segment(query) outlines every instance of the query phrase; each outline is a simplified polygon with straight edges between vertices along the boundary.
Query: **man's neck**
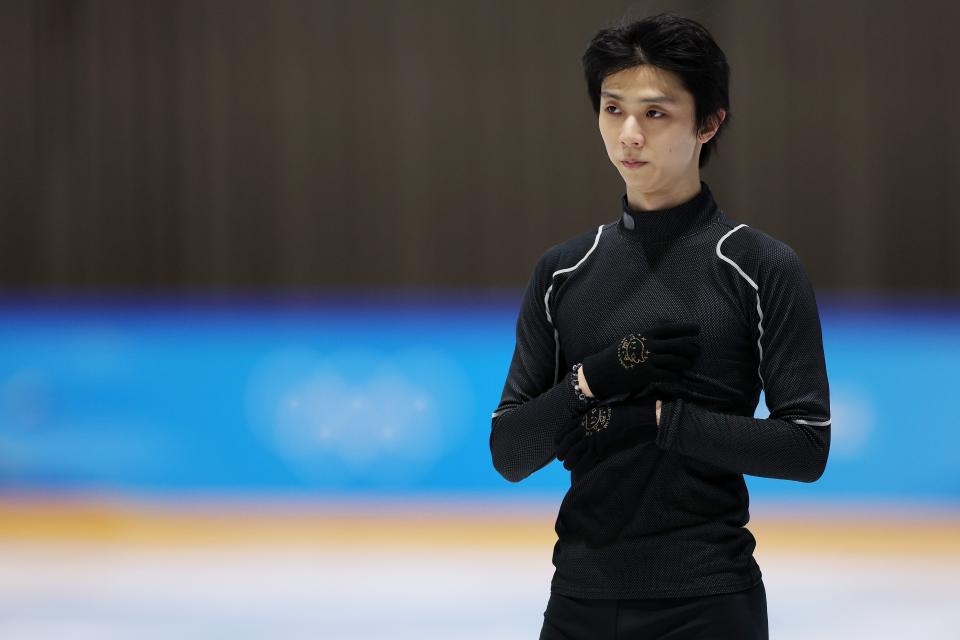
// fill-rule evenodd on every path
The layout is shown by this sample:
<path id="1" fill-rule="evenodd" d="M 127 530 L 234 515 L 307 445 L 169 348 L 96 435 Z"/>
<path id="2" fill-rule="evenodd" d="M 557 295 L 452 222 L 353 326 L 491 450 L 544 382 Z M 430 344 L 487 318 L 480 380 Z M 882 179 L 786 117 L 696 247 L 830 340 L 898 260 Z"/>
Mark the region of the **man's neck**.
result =
<path id="1" fill-rule="evenodd" d="M 627 201 L 631 209 L 638 211 L 657 211 L 671 208 L 688 201 L 698 194 L 701 188 L 699 173 L 693 174 L 692 183 L 689 178 L 670 186 L 669 189 L 651 192 L 641 192 L 637 190 L 632 190 L 627 184 Z"/>

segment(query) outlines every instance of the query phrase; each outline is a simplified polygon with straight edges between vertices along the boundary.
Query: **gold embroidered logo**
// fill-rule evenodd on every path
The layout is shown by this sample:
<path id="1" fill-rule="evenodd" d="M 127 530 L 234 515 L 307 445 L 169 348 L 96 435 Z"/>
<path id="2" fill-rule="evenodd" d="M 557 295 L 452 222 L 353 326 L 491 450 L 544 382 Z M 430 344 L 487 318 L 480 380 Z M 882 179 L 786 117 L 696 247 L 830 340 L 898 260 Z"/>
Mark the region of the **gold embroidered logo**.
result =
<path id="1" fill-rule="evenodd" d="M 590 409 L 588 413 L 584 415 L 581 423 L 585 430 L 585 435 L 588 437 L 608 427 L 612 413 L 610 406 L 602 405 Z"/>
<path id="2" fill-rule="evenodd" d="M 645 338 L 636 334 L 632 334 L 623 338 L 618 348 L 618 358 L 621 365 L 624 369 L 630 369 L 636 364 L 645 362 L 650 354 L 645 344 Z"/>

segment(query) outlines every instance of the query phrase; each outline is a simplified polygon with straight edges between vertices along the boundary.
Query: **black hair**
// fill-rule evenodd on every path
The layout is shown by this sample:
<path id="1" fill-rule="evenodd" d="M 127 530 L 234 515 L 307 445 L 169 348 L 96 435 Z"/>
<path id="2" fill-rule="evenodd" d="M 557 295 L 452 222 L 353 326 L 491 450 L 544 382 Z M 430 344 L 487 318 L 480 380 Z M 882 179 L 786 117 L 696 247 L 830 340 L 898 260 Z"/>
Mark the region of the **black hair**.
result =
<path id="1" fill-rule="evenodd" d="M 619 71 L 647 64 L 676 73 L 687 91 L 693 95 L 695 107 L 695 131 L 699 133 L 710 125 L 720 108 L 726 111 L 725 118 L 717 132 L 701 149 L 699 167 L 705 166 L 713 152 L 720 134 L 730 124 L 729 89 L 730 69 L 723 52 L 705 27 L 691 19 L 668 12 L 633 21 L 624 21 L 598 32 L 581 58 L 588 91 L 595 112 L 599 115 L 601 86 L 604 78 Z"/>

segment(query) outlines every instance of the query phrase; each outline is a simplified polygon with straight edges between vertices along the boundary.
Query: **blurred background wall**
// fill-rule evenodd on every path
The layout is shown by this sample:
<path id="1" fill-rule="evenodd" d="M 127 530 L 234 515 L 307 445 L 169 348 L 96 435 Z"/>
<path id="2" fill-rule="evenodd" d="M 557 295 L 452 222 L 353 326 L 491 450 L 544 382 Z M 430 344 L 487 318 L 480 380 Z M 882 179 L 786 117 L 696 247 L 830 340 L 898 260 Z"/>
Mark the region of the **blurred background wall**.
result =
<path id="1" fill-rule="evenodd" d="M 787 242 L 798 252 L 818 293 L 831 391 L 833 438 L 827 472 L 814 485 L 749 477 L 753 529 L 766 575 L 776 638 L 855 638 L 865 618 L 876 623 L 869 637 L 952 637 L 960 551 L 960 437 L 952 407 L 960 358 L 960 164 L 958 4 L 943 2 L 639 2 L 543 0 L 516 2 L 6 0 L 0 4 L 0 601 L 0 633 L 12 637 L 135 637 L 213 637 L 317 637 L 276 627 L 290 616 L 337 623 L 340 637 L 468 637 L 447 627 L 420 625 L 439 606 L 484 638 L 531 637 L 546 599 L 553 521 L 570 477 L 557 462 L 514 485 L 493 470 L 488 445 L 490 421 L 508 369 L 520 296 L 534 263 L 547 247 L 618 217 L 623 182 L 606 157 L 581 73 L 580 56 L 596 30 L 620 18 L 674 10 L 709 27 L 731 63 L 732 124 L 703 175 L 727 214 Z M 222 566 L 211 552 L 135 560 L 110 546 L 130 543 L 222 545 L 228 541 L 315 544 L 317 554 L 286 559 L 245 551 Z M 382 624 L 363 636 L 343 630 L 369 617 L 362 605 L 373 589 L 383 597 Z M 171 626 L 187 598 L 204 603 L 186 628 Z M 892 573 L 927 590 L 876 592 Z M 57 544 L 105 544 L 102 552 L 51 551 Z M 473 598 L 490 603 L 498 618 L 464 606 Z M 436 586 L 463 582 L 465 572 L 476 592 Z M 461 550 L 453 562 L 437 550 L 446 544 Z"/>
<path id="2" fill-rule="evenodd" d="M 957 200 L 960 88 L 955 76 L 960 49 L 954 33 L 960 10 L 954 2 L 620 2 L 616 1 L 338 2 L 7 0 L 0 8 L 0 56 L 3 66 L 0 277 L 7 289 L 321 289 L 355 287 L 386 289 L 517 289 L 544 248 L 617 216 L 622 181 L 605 156 L 578 61 L 594 31 L 621 16 L 674 9 L 710 27 L 732 65 L 732 123 L 704 175 L 727 212 L 794 245 L 819 289 L 897 293 L 960 291 L 960 223 Z"/>

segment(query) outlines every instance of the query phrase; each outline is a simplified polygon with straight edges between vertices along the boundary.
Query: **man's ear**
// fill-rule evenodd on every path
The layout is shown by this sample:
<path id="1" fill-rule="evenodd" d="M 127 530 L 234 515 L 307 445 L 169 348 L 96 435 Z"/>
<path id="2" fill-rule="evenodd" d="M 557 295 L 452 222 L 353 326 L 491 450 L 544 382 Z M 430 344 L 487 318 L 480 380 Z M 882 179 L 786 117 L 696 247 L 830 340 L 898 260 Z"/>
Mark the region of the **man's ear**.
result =
<path id="1" fill-rule="evenodd" d="M 708 128 L 701 132 L 698 137 L 699 141 L 703 144 L 705 144 L 715 136 L 726 116 L 726 111 L 723 109 L 719 109 L 709 120 Z"/>

